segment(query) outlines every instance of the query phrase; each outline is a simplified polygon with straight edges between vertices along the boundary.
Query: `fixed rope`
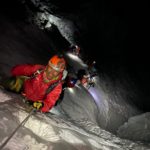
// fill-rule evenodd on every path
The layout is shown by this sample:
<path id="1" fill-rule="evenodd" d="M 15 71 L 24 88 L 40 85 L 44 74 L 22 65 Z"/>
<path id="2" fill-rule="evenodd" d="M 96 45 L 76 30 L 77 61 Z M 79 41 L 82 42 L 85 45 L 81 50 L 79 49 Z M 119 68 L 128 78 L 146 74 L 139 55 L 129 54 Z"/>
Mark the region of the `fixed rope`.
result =
<path id="1" fill-rule="evenodd" d="M 2 150 L 9 141 L 18 130 L 21 126 L 25 125 L 25 124 L 30 117 L 31 116 L 38 111 L 34 108 L 33 108 L 28 115 L 17 127 L 12 133 L 4 142 L 0 147 L 0 150 Z"/>

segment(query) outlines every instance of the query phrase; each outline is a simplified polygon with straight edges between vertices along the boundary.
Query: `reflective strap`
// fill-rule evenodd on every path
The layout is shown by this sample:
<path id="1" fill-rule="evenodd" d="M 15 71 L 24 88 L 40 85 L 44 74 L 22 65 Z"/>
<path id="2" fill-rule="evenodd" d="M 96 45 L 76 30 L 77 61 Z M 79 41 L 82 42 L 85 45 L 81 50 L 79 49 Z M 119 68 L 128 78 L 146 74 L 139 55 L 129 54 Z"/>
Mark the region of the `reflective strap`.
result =
<path id="1" fill-rule="evenodd" d="M 67 78 L 68 71 L 66 70 L 63 71 L 63 76 L 61 80 L 65 80 L 66 76 Z"/>
<path id="2" fill-rule="evenodd" d="M 34 77 L 35 77 L 43 71 L 45 70 L 43 69 L 39 69 L 35 72 L 34 73 L 31 78 Z"/>

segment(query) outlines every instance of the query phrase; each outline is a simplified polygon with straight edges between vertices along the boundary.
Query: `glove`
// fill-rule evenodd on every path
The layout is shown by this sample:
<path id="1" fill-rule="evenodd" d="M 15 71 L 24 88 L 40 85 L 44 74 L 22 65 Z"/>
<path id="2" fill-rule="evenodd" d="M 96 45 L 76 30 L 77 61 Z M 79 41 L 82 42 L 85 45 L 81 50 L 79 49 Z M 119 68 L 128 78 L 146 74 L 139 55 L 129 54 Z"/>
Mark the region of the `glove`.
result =
<path id="1" fill-rule="evenodd" d="M 38 110 L 44 106 L 43 102 L 39 101 L 37 101 L 33 103 L 33 107 L 37 109 Z"/>

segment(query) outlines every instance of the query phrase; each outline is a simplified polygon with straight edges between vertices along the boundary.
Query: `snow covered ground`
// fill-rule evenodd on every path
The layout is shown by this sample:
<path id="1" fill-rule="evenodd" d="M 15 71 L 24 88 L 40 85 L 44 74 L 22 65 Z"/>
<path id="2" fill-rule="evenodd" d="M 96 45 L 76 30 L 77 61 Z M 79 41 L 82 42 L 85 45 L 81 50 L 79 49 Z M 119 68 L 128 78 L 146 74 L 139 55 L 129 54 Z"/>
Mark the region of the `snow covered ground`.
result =
<path id="1" fill-rule="evenodd" d="M 31 116 L 25 124 L 25 125 L 20 127 L 12 138 L 8 142 L 2 149 L 19 150 L 61 150 L 101 150 L 113 150 L 111 149 L 120 150 L 129 149 L 142 150 L 146 150 L 150 149 L 150 145 L 149 147 L 140 143 L 135 143 L 128 140 L 121 139 L 110 133 L 93 124 L 93 126 L 90 121 L 86 120 L 84 123 L 88 126 L 89 123 L 93 127 L 93 131 L 98 132 L 99 136 L 76 125 L 82 124 L 84 122 L 72 122 L 71 120 L 64 116 L 56 114 L 49 114 L 36 113 Z M 14 94 L 0 89 L 0 115 L 1 119 L 0 124 L 0 140 L 1 146 L 5 141 L 17 127 L 22 120 L 29 115 L 27 107 L 22 101 L 20 95 Z"/>

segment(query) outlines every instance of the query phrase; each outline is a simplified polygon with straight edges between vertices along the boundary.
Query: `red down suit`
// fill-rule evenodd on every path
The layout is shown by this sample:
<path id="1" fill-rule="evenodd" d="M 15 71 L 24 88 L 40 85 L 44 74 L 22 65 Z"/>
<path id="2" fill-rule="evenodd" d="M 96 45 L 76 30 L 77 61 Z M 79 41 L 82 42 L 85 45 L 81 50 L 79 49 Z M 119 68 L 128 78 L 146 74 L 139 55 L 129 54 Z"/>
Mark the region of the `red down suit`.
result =
<path id="1" fill-rule="evenodd" d="M 60 95 L 62 91 L 62 82 L 59 82 L 54 88 L 51 92 L 47 93 L 46 92 L 49 87 L 56 82 L 57 82 L 62 79 L 62 73 L 60 73 L 59 78 L 58 76 L 57 80 L 53 80 L 47 83 L 46 84 L 43 80 L 43 75 L 44 71 L 43 71 L 39 74 L 32 78 L 33 74 L 38 70 L 47 68 L 45 67 L 47 66 L 40 65 L 36 64 L 38 65 L 22 64 L 24 65 L 18 65 L 12 68 L 11 73 L 14 76 L 25 76 L 32 77 L 26 80 L 25 81 L 23 87 L 23 93 L 24 93 L 26 98 L 29 100 L 34 101 L 32 102 L 39 101 L 43 102 L 44 106 L 41 109 L 42 112 L 47 112 L 54 106 L 56 102 L 59 98 Z"/>

